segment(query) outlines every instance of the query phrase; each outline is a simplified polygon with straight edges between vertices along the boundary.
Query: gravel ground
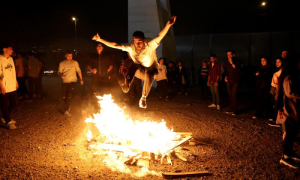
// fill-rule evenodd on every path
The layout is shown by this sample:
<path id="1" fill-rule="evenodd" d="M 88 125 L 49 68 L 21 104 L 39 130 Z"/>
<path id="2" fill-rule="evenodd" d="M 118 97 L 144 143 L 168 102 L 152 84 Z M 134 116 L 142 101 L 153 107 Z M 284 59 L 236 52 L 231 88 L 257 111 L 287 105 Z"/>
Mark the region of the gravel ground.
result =
<path id="1" fill-rule="evenodd" d="M 206 107 L 211 101 L 201 99 L 197 88 L 191 88 L 189 96 L 177 96 L 168 102 L 157 99 L 153 90 L 147 102 L 148 108 L 144 110 L 134 106 L 128 108 L 134 119 L 143 117 L 159 121 L 163 118 L 167 123 L 167 127 L 173 127 L 175 132 L 192 132 L 194 139 L 204 143 L 196 146 L 182 145 L 194 156 L 188 156 L 188 163 L 177 159 L 173 159 L 173 166 L 166 164 L 162 165 L 154 161 L 150 161 L 150 170 L 155 170 L 159 175 L 163 172 L 179 172 L 208 171 L 213 175 L 201 177 L 192 177 L 183 179 L 298 179 L 300 172 L 279 164 L 282 150 L 281 146 L 282 138 L 280 128 L 271 127 L 267 125 L 267 120 L 260 119 L 252 120 L 250 116 L 254 113 L 251 109 L 253 96 L 242 92 L 239 101 L 242 113 L 234 117 L 225 114 L 227 107 L 224 103 L 220 111 Z M 93 156 L 91 151 L 87 149 L 86 135 L 88 128 L 81 113 L 82 103 L 79 97 L 75 98 L 71 109 L 72 117 L 67 119 L 60 111 L 61 104 L 60 95 L 60 81 L 58 77 L 44 77 L 43 82 L 44 91 L 46 95 L 44 99 L 35 99 L 33 103 L 20 102 L 13 114 L 13 118 L 17 121 L 17 130 L 8 130 L 0 125 L 0 179 L 164 179 L 160 176 L 150 175 L 142 177 L 132 177 L 131 175 L 112 170 L 104 164 L 102 156 Z M 64 146 L 64 143 L 76 143 L 76 146 Z M 298 141 L 295 146 L 296 152 L 300 154 Z M 139 167 L 129 167 L 134 173 Z M 224 95 L 221 102 L 226 102 Z"/>

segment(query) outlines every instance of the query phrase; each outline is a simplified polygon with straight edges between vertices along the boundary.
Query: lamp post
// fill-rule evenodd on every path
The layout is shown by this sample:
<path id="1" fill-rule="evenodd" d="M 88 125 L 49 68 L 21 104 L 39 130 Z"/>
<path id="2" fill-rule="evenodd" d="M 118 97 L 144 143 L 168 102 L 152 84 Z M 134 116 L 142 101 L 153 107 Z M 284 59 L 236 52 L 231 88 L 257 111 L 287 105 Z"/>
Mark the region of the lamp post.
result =
<path id="1" fill-rule="evenodd" d="M 266 14 L 267 16 L 266 7 L 267 9 L 266 5 L 267 5 L 266 1 L 263 1 L 261 4 L 262 9 L 263 7 L 263 12 L 265 13 L 262 14 L 263 18 L 263 22 L 264 20 L 263 25 L 263 29 L 265 32 L 266 28 Z"/>
<path id="2" fill-rule="evenodd" d="M 78 19 L 76 17 L 72 17 L 72 19 L 75 23 L 75 45 L 77 41 L 77 33 L 76 35 L 77 32 L 76 23 Z"/>

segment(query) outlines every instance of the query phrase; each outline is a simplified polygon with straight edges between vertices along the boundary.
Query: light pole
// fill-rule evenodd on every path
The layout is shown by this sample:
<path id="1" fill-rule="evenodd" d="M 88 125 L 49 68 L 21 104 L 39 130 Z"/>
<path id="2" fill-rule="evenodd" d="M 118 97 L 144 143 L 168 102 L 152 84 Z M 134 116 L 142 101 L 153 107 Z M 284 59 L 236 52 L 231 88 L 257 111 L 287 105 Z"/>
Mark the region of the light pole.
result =
<path id="1" fill-rule="evenodd" d="M 266 1 L 263 1 L 261 4 L 261 5 L 263 9 L 263 14 L 262 15 L 264 19 L 262 20 L 264 21 L 263 24 L 263 29 L 265 32 L 266 28 L 266 14 L 267 16 L 266 7 L 267 9 L 266 5 L 267 5 Z"/>
<path id="2" fill-rule="evenodd" d="M 76 23 L 78 19 L 76 17 L 72 17 L 72 19 L 75 23 L 75 45 L 77 41 L 77 33 L 76 35 L 77 32 Z"/>

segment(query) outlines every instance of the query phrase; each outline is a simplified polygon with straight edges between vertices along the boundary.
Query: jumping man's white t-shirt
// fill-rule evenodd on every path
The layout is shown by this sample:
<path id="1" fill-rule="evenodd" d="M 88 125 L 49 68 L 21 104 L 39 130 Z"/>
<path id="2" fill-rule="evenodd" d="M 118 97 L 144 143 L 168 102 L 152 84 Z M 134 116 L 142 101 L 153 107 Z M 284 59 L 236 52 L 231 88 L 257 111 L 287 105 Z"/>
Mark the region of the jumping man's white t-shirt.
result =
<path id="1" fill-rule="evenodd" d="M 122 50 L 128 52 L 132 58 L 132 59 L 136 64 L 140 64 L 145 67 L 149 67 L 152 66 L 153 63 L 157 63 L 155 64 L 158 65 L 156 52 L 156 48 L 160 45 L 156 43 L 154 39 L 151 40 L 147 39 L 146 38 L 145 48 L 139 53 L 136 52 L 135 47 L 133 42 L 128 44 L 123 44 L 122 46 Z"/>
<path id="2" fill-rule="evenodd" d="M 6 58 L 5 56 L 1 55 L 0 56 L 0 77 L 2 81 L 2 83 L 5 89 L 6 94 L 7 93 L 11 92 L 16 91 L 16 83 L 17 85 L 16 75 L 15 66 L 12 58 L 10 57 Z"/>

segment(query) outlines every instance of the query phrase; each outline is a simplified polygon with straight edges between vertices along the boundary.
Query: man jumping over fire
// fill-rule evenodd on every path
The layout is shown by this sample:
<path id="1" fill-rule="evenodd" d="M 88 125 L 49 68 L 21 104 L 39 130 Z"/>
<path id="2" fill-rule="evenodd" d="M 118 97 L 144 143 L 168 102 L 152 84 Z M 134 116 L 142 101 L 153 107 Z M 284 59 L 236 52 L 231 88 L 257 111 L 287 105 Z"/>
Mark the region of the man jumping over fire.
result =
<path id="1" fill-rule="evenodd" d="M 170 28 L 176 21 L 176 16 L 173 16 L 167 23 L 163 30 L 159 34 L 156 38 L 152 39 L 146 39 L 143 32 L 139 31 L 135 31 L 133 34 L 133 42 L 128 44 L 118 44 L 114 42 L 110 42 L 103 39 L 97 34 L 91 39 L 100 42 L 104 44 L 109 47 L 122 50 L 127 51 L 130 55 L 135 64 L 129 67 L 126 76 L 119 76 L 118 81 L 123 91 L 123 92 L 127 93 L 134 78 L 136 71 L 141 74 L 142 80 L 144 80 L 144 84 L 142 92 L 142 96 L 139 102 L 139 106 L 142 108 L 147 108 L 146 99 L 148 95 L 152 86 L 154 79 L 154 75 L 158 73 L 157 69 L 158 65 L 156 52 L 156 48 L 159 46 L 161 41 L 167 33 Z"/>

